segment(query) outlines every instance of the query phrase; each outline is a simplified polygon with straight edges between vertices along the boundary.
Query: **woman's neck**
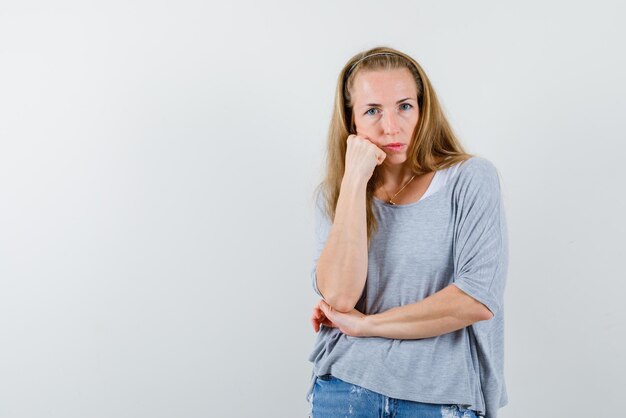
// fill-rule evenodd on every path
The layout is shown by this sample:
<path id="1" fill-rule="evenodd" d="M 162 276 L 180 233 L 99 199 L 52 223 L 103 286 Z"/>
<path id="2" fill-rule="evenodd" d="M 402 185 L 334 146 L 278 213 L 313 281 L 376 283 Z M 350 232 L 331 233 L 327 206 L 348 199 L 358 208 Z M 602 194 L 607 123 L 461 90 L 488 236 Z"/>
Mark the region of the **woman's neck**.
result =
<path id="1" fill-rule="evenodd" d="M 382 184 L 391 188 L 397 187 L 401 187 L 409 181 L 414 174 L 409 166 L 405 164 L 399 165 L 385 166 L 383 162 L 383 164 L 380 168 L 380 173 L 382 180 Z"/>

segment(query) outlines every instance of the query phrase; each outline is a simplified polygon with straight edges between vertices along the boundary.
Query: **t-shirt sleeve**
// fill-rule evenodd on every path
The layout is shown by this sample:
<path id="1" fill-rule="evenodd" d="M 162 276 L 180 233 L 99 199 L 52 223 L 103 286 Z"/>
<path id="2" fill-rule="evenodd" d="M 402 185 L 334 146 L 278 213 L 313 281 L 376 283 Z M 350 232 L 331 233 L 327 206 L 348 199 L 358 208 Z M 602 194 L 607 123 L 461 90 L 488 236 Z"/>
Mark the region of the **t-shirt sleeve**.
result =
<path id="1" fill-rule="evenodd" d="M 453 284 L 483 304 L 496 316 L 502 308 L 508 263 L 508 249 L 506 220 L 497 170 L 489 160 L 479 157 L 466 161 L 467 166 L 459 173 L 458 182 L 455 187 L 455 198 L 457 205 L 455 220 L 453 251 L 454 255 L 454 273 Z"/>
<path id="2" fill-rule="evenodd" d="M 315 241 L 313 259 L 310 276 L 311 276 L 312 286 L 315 292 L 321 297 L 324 298 L 317 286 L 317 279 L 316 270 L 317 262 L 322 252 L 331 228 L 332 224 L 324 209 L 323 193 L 318 192 L 315 199 L 314 218 L 314 233 Z"/>

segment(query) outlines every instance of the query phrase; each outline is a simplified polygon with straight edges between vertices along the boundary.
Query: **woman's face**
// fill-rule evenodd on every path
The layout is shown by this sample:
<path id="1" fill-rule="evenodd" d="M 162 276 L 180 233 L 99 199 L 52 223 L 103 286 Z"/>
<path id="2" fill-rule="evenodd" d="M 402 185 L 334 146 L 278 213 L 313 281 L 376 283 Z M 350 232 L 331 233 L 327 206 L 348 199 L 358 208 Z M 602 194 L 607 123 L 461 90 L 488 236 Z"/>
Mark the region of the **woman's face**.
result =
<path id="1" fill-rule="evenodd" d="M 417 88 L 412 73 L 406 68 L 390 70 L 370 71 L 361 71 L 356 74 L 351 93 L 353 100 L 353 115 L 357 134 L 368 139 L 387 153 L 385 162 L 393 164 L 406 162 L 406 155 L 413 133 L 418 121 L 419 112 L 417 100 Z M 389 144 L 402 144 L 398 147 L 390 147 Z"/>

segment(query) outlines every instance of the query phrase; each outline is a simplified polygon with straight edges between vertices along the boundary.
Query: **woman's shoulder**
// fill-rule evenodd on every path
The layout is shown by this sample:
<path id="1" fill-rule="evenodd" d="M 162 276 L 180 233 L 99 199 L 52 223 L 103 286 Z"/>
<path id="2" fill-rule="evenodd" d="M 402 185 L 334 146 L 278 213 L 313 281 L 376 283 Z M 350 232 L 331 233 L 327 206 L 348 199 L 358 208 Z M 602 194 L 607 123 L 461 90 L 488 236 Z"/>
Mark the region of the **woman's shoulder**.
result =
<path id="1" fill-rule="evenodd" d="M 468 180 L 472 179 L 476 180 L 481 179 L 487 180 L 492 179 L 498 179 L 499 176 L 498 171 L 493 162 L 486 158 L 481 156 L 473 156 L 460 163 L 458 171 L 458 178 Z"/>
<path id="2" fill-rule="evenodd" d="M 474 155 L 466 160 L 460 163 L 460 172 L 471 172 L 492 171 L 496 170 L 495 166 L 490 160 L 485 157 Z"/>
<path id="3" fill-rule="evenodd" d="M 459 167 L 454 184 L 454 188 L 459 197 L 465 196 L 468 197 L 474 194 L 473 191 L 481 193 L 496 194 L 500 192 L 500 177 L 497 169 L 493 162 L 486 158 L 481 156 L 474 156 L 462 162 Z"/>

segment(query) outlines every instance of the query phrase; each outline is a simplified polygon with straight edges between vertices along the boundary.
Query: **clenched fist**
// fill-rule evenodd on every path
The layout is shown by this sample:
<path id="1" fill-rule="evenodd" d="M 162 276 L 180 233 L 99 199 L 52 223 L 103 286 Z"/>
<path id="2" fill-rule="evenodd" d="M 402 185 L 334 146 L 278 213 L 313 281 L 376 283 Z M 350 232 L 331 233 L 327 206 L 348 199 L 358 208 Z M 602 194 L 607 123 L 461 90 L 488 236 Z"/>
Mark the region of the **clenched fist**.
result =
<path id="1" fill-rule="evenodd" d="M 347 147 L 345 163 L 345 170 L 344 177 L 348 176 L 358 180 L 367 182 L 371 177 L 375 168 L 385 160 L 387 154 L 380 148 L 363 136 L 353 134 L 348 136 L 347 141 Z"/>

